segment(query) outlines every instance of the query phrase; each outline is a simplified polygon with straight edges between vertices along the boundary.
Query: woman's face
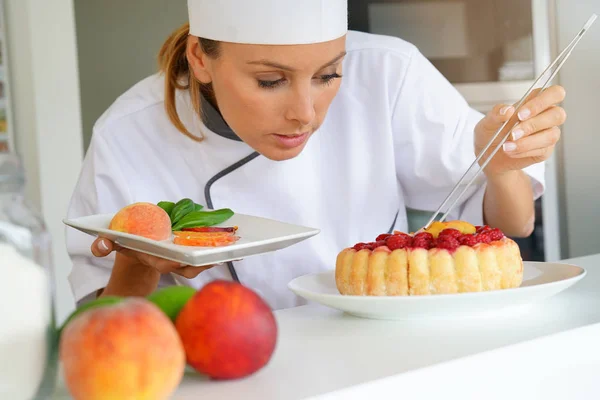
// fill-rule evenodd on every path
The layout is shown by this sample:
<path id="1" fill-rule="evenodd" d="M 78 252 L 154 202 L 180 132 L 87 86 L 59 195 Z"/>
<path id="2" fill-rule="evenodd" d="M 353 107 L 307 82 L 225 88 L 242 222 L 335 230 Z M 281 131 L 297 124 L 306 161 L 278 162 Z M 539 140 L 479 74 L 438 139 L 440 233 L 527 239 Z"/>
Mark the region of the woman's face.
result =
<path id="1" fill-rule="evenodd" d="M 220 43 L 220 56 L 215 59 L 208 57 L 201 52 L 197 38 L 189 37 L 197 44 L 188 50 L 188 59 L 197 79 L 204 83 L 212 83 L 218 108 L 225 120 L 233 131 L 250 146 L 266 157 L 273 160 L 285 160 L 295 157 L 301 152 L 310 136 L 319 128 L 333 99 L 339 90 L 342 72 L 342 60 L 345 54 L 345 37 L 322 43 L 303 45 L 275 46 Z"/>

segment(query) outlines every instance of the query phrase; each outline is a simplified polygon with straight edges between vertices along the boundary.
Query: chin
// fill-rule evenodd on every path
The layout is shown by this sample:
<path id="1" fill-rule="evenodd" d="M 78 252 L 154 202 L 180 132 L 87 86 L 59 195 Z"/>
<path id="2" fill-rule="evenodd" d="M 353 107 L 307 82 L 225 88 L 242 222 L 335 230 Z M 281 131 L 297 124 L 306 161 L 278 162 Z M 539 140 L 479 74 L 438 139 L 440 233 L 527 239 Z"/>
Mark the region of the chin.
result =
<path id="1" fill-rule="evenodd" d="M 302 152 L 302 148 L 298 149 L 286 150 L 275 149 L 267 151 L 261 154 L 267 158 L 273 161 L 283 161 L 295 158 Z"/>
<path id="2" fill-rule="evenodd" d="M 290 149 L 282 149 L 278 147 L 274 146 L 268 146 L 264 149 L 256 150 L 262 155 L 267 158 L 273 161 L 283 161 L 295 158 L 302 152 L 306 144 Z"/>

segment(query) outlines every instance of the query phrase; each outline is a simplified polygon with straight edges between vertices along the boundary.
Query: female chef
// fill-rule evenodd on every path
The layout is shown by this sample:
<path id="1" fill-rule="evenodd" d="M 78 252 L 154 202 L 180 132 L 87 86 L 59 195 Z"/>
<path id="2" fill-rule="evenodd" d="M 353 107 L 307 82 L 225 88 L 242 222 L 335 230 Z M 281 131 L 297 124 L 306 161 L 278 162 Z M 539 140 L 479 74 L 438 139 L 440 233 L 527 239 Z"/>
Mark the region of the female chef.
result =
<path id="1" fill-rule="evenodd" d="M 319 235 L 288 248 L 231 263 L 204 268 L 186 266 L 116 247 L 107 240 L 93 240 L 74 230 L 68 230 L 67 239 L 73 266 L 69 279 L 77 302 L 99 295 L 146 295 L 162 285 L 185 284 L 198 288 L 213 279 L 235 279 L 260 293 L 274 309 L 302 304 L 287 288 L 287 282 L 300 275 L 334 268 L 336 254 L 345 247 L 395 229 L 407 231 L 407 209 L 435 210 L 503 122 L 514 114 L 513 106 L 498 104 L 486 117 L 473 110 L 452 86 L 413 45 L 397 38 L 347 31 L 346 0 L 316 0 L 299 2 L 290 0 L 188 0 L 189 23 L 172 34 L 160 49 L 160 73 L 146 78 L 124 93 L 98 120 L 69 209 L 69 217 L 115 212 L 127 204 L 140 201 L 156 202 L 188 197 L 211 208 L 228 207 L 238 212 L 322 229 Z M 558 105 L 566 93 L 556 85 L 528 102 L 518 115 L 519 123 L 502 149 L 448 218 L 495 226 L 510 236 L 527 236 L 533 231 L 534 201 L 544 192 L 544 160 L 551 155 L 566 115 Z"/>

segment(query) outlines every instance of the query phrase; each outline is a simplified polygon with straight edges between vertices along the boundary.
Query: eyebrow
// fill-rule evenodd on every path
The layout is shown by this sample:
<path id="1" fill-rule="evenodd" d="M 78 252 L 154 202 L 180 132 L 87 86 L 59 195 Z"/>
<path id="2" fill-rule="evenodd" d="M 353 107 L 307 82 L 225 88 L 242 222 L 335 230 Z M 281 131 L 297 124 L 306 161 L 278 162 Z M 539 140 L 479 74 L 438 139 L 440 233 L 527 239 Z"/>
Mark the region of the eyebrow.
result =
<path id="1" fill-rule="evenodd" d="M 246 64 L 257 65 L 262 65 L 271 67 L 287 71 L 295 71 L 295 69 L 289 66 L 270 61 L 269 60 L 261 59 L 262 60 L 251 61 Z M 329 66 L 336 63 L 346 55 L 346 51 L 340 52 L 340 54 L 330 61 L 321 66 L 319 69 L 320 70 Z"/>

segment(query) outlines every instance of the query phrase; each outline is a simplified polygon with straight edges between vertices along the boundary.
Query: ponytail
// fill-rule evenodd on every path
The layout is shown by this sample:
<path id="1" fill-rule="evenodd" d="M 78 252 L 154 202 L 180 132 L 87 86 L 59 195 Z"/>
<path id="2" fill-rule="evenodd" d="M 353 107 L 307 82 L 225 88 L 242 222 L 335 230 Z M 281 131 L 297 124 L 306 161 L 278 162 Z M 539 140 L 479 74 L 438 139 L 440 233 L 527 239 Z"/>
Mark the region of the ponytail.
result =
<path id="1" fill-rule="evenodd" d="M 164 88 L 165 94 L 165 109 L 170 120 L 178 130 L 195 141 L 201 141 L 202 139 L 190 133 L 181 120 L 177 112 L 175 97 L 176 90 L 189 90 L 192 105 L 198 116 L 202 117 L 201 102 L 201 92 L 207 92 L 206 87 L 199 82 L 195 77 L 189 66 L 186 54 L 188 35 L 189 37 L 189 24 L 186 23 L 171 34 L 162 46 L 158 55 L 159 69 L 164 74 L 165 80 Z M 209 56 L 218 57 L 218 42 L 200 38 L 200 43 L 202 50 Z"/>

